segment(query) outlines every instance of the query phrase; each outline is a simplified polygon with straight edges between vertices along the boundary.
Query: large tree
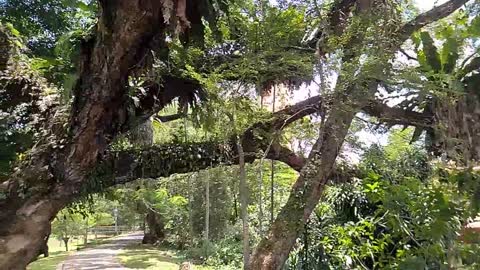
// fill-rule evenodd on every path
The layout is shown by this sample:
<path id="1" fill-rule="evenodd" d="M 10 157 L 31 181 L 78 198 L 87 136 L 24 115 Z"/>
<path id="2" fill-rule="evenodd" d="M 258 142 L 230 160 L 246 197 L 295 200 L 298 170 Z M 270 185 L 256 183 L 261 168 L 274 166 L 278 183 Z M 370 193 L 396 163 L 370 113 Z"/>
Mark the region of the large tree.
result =
<path id="1" fill-rule="evenodd" d="M 8 86 L 5 91 L 12 91 L 10 103 L 30 102 L 34 113 L 43 117 L 40 123 L 47 131 L 42 134 L 26 157 L 22 158 L 14 172 L 2 178 L 0 204 L 0 269 L 23 269 L 42 246 L 42 241 L 50 232 L 50 222 L 60 210 L 79 196 L 84 190 L 97 191 L 92 187 L 103 188 L 141 178 L 152 178 L 197 170 L 223 162 L 232 163 L 238 162 L 235 137 L 224 143 L 211 142 L 198 144 L 155 146 L 144 149 L 108 151 L 108 147 L 116 137 L 148 119 L 176 98 L 185 99 L 202 91 L 198 81 L 164 75 L 160 82 L 152 82 L 133 99 L 128 87 L 128 78 L 148 71 L 151 63 L 150 50 L 156 51 L 161 57 L 168 48 L 167 37 L 182 31 L 184 43 L 194 42 L 199 32 L 203 35 L 202 16 L 212 17 L 210 1 L 99 1 L 99 13 L 95 33 L 81 44 L 79 75 L 73 91 L 74 100 L 70 108 L 66 109 L 38 94 L 39 82 L 11 75 L 16 58 L 5 59 L 0 67 Z M 376 117 L 384 122 L 430 128 L 435 121 L 434 112 L 426 111 L 421 113 L 401 108 L 392 108 L 374 99 L 381 77 L 388 76 L 393 55 L 411 34 L 428 24 L 447 16 L 464 4 L 468 0 L 452 0 L 406 23 L 386 1 L 335 1 L 327 17 L 328 27 L 317 33 L 314 44 L 318 57 L 323 58 L 333 51 L 325 37 L 348 37 L 335 49 L 343 52 L 343 65 L 335 91 L 327 97 L 313 97 L 273 114 L 271 119 L 254 124 L 241 135 L 246 161 L 251 161 L 259 149 L 266 150 L 268 158 L 281 160 L 301 172 L 288 201 L 251 258 L 251 269 L 279 269 L 283 264 L 300 231 L 319 199 L 326 182 L 341 173 L 334 173 L 334 163 L 354 116 L 361 111 Z M 326 111 L 328 115 L 319 138 L 307 160 L 277 142 L 254 135 L 260 130 L 274 132 L 307 115 Z M 373 31 L 378 31 L 378 38 L 371 40 Z M 10 52 L 12 46 L 9 42 L 4 48 Z M 359 61 L 367 55 L 368 62 Z"/>
<path id="2" fill-rule="evenodd" d="M 202 13 L 209 11 L 204 4 L 208 1 L 99 1 L 99 16 L 94 36 L 82 43 L 78 79 L 73 89 L 74 100 L 67 115 L 68 121 L 63 130 L 51 130 L 40 139 L 30 151 L 28 157 L 8 179 L 2 183 L 4 190 L 0 205 L 0 251 L 0 268 L 5 269 L 23 269 L 39 249 L 45 235 L 50 234 L 50 223 L 58 211 L 78 196 L 80 191 L 87 183 L 89 174 L 94 168 L 109 144 L 120 133 L 126 131 L 132 126 L 147 119 L 170 102 L 174 98 L 196 90 L 198 85 L 172 78 L 165 78 L 162 84 L 158 83 L 152 84 L 136 107 L 129 95 L 127 80 L 138 68 L 151 50 L 160 50 L 166 46 L 165 39 L 171 26 L 176 32 L 187 28 L 189 24 L 201 25 Z M 55 117 L 58 121 L 62 114 L 57 111 Z"/>
<path id="3" fill-rule="evenodd" d="M 467 2 L 463 0 L 452 0 L 416 17 L 411 21 L 404 23 L 397 17 L 391 6 L 381 1 L 341 1 L 335 4 L 331 14 L 341 11 L 342 15 L 333 15 L 332 18 L 346 16 L 342 11 L 353 10 L 351 14 L 360 26 L 348 39 L 344 48 L 343 67 L 333 94 L 334 98 L 326 120 L 308 159 L 291 191 L 290 197 L 271 226 L 265 238 L 258 245 L 251 259 L 250 269 L 281 269 L 296 240 L 317 204 L 334 167 L 335 160 L 341 148 L 351 124 L 356 114 L 374 98 L 379 86 L 379 79 L 390 72 L 393 55 L 409 37 L 416 31 L 429 24 L 447 16 Z M 349 18 L 342 18 L 338 20 L 333 20 L 333 28 L 345 27 Z M 368 30 L 375 31 L 375 40 L 368 40 Z M 359 61 L 361 57 L 365 57 L 363 63 Z M 352 66 L 356 67 L 353 74 Z M 320 54 L 326 53 L 321 50 Z M 403 23 L 402 27 L 397 26 Z M 337 21 L 340 25 L 335 25 Z"/>

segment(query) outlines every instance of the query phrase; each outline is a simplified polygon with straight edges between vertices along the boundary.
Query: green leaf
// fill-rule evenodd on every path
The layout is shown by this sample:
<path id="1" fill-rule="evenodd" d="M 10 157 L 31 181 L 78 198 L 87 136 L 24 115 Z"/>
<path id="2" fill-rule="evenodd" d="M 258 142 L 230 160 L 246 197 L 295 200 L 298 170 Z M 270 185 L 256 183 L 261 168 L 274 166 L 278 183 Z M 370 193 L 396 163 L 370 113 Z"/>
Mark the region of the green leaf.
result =
<path id="1" fill-rule="evenodd" d="M 421 43 L 420 35 L 421 34 L 417 32 L 413 34 L 411 38 L 414 45 L 415 49 L 418 49 Z"/>
<path id="2" fill-rule="evenodd" d="M 10 23 L 7 23 L 6 25 L 8 29 L 11 33 L 13 35 L 16 37 L 20 37 L 21 36 L 19 31 Z"/>
<path id="3" fill-rule="evenodd" d="M 91 7 L 83 2 L 81 1 L 80 0 L 77 4 L 77 8 L 82 9 L 80 10 L 85 11 L 87 12 L 92 11 Z"/>
<path id="4" fill-rule="evenodd" d="M 424 270 L 427 265 L 426 264 L 425 259 L 418 257 L 409 257 L 399 265 L 399 270 Z"/>
<path id="5" fill-rule="evenodd" d="M 480 37 L 480 16 L 476 16 L 472 21 L 470 26 L 468 27 L 467 32 L 474 37 Z"/>
<path id="6" fill-rule="evenodd" d="M 421 38 L 423 47 L 423 52 L 425 56 L 426 62 L 431 69 L 435 72 L 440 72 L 442 67 L 441 63 L 440 54 L 439 56 L 438 50 L 434 43 L 433 39 L 428 32 L 423 32 L 420 34 Z"/>
<path id="7" fill-rule="evenodd" d="M 457 61 L 459 57 L 459 53 L 458 51 L 460 46 L 460 42 L 455 38 L 451 37 L 448 37 L 442 48 L 441 54 L 442 64 L 442 68 L 444 73 L 451 73 L 454 69 Z"/>

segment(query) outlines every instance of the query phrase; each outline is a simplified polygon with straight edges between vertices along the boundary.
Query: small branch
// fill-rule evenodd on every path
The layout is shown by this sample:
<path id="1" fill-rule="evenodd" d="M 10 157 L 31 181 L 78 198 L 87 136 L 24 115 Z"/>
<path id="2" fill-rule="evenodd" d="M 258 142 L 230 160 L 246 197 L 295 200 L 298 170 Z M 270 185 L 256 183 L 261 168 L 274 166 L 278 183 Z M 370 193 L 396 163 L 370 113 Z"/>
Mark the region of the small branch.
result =
<path id="1" fill-rule="evenodd" d="M 413 60 L 417 61 L 419 60 L 415 57 L 411 56 L 401 48 L 399 50 L 402 54 L 406 56 L 408 60 Z"/>
<path id="2" fill-rule="evenodd" d="M 309 52 L 315 52 L 316 50 L 310 47 L 293 46 L 285 46 L 282 48 L 286 49 L 290 49 L 302 51 Z"/>
<path id="3" fill-rule="evenodd" d="M 176 113 L 176 114 L 160 116 L 155 116 L 155 120 L 160 121 L 158 122 L 164 123 L 174 121 L 183 118 L 187 116 L 185 113 Z"/>

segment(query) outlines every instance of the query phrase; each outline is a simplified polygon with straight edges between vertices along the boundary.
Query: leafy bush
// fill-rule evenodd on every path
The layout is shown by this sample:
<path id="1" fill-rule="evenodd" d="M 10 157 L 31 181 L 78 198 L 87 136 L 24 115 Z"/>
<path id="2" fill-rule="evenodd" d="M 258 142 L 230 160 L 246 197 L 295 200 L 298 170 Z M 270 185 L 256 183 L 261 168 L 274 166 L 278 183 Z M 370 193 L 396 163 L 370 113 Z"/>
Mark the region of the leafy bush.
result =
<path id="1" fill-rule="evenodd" d="M 289 262 L 289 269 L 448 269 L 456 268 L 461 266 L 467 269 L 476 269 L 480 260 L 473 255 L 478 250 L 478 246 L 462 243 L 458 236 L 467 219 L 474 213 L 470 208 L 476 206 L 470 203 L 475 189 L 465 192 L 459 192 L 458 183 L 464 183 L 465 179 L 455 172 L 456 177 L 446 177 L 449 181 L 439 181 L 439 174 L 426 162 L 425 153 L 401 137 L 401 132 L 393 132 L 391 139 L 392 144 L 385 147 L 375 146 L 368 150 L 361 165 L 365 176 L 350 183 L 329 187 L 324 195 L 323 201 L 317 208 L 313 217 L 306 227 L 296 249 L 292 252 Z"/>

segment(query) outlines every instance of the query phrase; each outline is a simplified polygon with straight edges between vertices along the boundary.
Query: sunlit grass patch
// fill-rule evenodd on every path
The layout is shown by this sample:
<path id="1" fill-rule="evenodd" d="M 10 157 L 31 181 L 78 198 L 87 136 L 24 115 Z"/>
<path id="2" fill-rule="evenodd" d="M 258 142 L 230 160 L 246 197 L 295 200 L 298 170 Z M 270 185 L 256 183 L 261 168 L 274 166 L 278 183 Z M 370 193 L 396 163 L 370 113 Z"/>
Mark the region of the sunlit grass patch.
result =
<path id="1" fill-rule="evenodd" d="M 122 265 L 128 268 L 139 269 L 147 269 L 178 270 L 181 263 L 187 260 L 177 253 L 171 250 L 162 249 L 147 245 L 141 245 L 139 244 L 130 246 L 126 249 L 118 256 L 121 261 Z M 205 266 L 195 265 L 193 269 L 200 270 L 210 270 L 215 268 Z"/>
<path id="2" fill-rule="evenodd" d="M 49 257 L 44 258 L 43 255 L 36 261 L 30 264 L 27 268 L 29 270 L 54 270 L 58 264 L 67 259 L 67 258 L 70 254 L 70 252 L 62 251 L 56 251 L 50 253 Z"/>

